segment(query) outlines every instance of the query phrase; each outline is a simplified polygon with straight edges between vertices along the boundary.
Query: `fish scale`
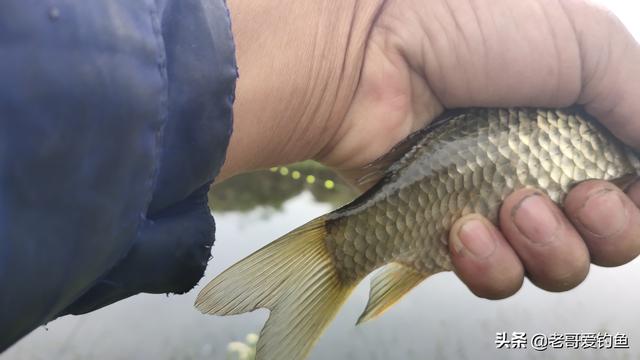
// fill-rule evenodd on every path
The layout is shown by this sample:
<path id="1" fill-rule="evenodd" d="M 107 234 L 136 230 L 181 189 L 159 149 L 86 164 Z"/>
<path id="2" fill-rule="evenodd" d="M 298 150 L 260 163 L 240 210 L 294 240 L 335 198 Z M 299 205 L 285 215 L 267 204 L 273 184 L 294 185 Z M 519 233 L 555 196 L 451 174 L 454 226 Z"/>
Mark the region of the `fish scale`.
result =
<path id="1" fill-rule="evenodd" d="M 392 262 L 406 263 L 422 274 L 431 274 L 452 269 L 448 247 L 448 233 L 455 219 L 470 213 L 478 213 L 497 223 L 499 207 L 506 196 L 518 188 L 533 187 L 546 191 L 554 202 L 559 203 L 572 185 L 589 178 L 611 180 L 636 172 L 624 146 L 615 140 L 603 129 L 577 112 L 533 109 L 474 109 L 448 119 L 426 134 L 386 175 L 379 186 L 364 196 L 356 207 L 348 206 L 331 214 L 327 219 L 325 243 L 333 257 L 340 276 L 346 281 L 356 282 L 379 267 Z"/>
<path id="2" fill-rule="evenodd" d="M 271 312 L 257 343 L 256 360 L 299 360 L 304 358 L 357 284 L 372 271 L 382 267 L 372 278 L 369 300 L 358 324 L 377 317 L 430 275 L 452 268 L 448 247 L 448 234 L 454 222 L 461 216 L 472 213 L 482 214 L 496 225 L 501 202 L 513 191 L 525 187 L 534 187 L 546 192 L 553 201 L 560 204 L 568 190 L 576 183 L 588 179 L 611 180 L 622 186 L 637 177 L 640 166 L 634 151 L 625 146 L 579 108 L 567 109 L 464 109 L 445 113 L 439 121 L 408 138 L 371 168 L 372 174 L 362 179 L 370 179 L 380 174 L 383 178 L 367 192 L 348 205 L 314 220 L 290 232 L 234 265 L 211 281 L 201 292 L 195 302 L 198 309 L 208 314 L 230 315 L 267 307 Z M 383 173 L 378 172 L 382 165 L 389 165 Z"/>

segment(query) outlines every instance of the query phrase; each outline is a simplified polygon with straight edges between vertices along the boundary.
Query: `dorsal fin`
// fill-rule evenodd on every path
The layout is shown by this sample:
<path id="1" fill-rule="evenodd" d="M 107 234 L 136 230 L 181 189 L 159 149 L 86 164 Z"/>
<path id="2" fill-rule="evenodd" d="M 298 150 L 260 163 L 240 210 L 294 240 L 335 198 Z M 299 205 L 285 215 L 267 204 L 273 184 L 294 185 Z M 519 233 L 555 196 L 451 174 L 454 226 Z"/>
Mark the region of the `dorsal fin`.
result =
<path id="1" fill-rule="evenodd" d="M 366 308 L 356 323 L 359 324 L 371 320 L 379 316 L 387 310 L 398 301 L 407 293 L 426 278 L 430 275 L 420 273 L 408 266 L 394 262 L 387 265 L 378 273 L 372 279 L 369 299 Z"/>
<path id="2" fill-rule="evenodd" d="M 400 159 L 416 145 L 422 137 L 421 135 L 429 128 L 425 128 L 414 132 L 398 143 L 386 153 L 367 165 L 362 169 L 365 173 L 356 180 L 356 185 L 360 186 L 364 186 L 382 177 L 393 164 Z"/>
<path id="3" fill-rule="evenodd" d="M 440 115 L 423 128 L 413 132 L 394 146 L 386 153 L 362 168 L 364 174 L 356 179 L 356 185 L 360 187 L 365 187 L 372 182 L 382 177 L 390 171 L 397 170 L 397 167 L 392 167 L 392 165 L 405 156 L 407 156 L 410 151 L 415 150 L 416 147 L 425 136 L 441 125 L 445 123 L 452 117 L 458 116 L 463 111 L 455 110 L 450 110 Z"/>

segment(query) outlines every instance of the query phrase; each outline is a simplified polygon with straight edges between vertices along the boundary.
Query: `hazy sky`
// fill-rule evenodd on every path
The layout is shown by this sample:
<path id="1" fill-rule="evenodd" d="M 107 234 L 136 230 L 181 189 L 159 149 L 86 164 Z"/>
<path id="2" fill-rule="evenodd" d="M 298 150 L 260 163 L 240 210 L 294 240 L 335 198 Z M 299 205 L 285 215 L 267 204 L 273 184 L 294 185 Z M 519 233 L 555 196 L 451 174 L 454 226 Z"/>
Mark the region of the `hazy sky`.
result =
<path id="1" fill-rule="evenodd" d="M 596 2 L 603 4 L 614 12 L 630 30 L 639 41 L 640 39 L 640 4 L 635 0 L 596 0 Z"/>

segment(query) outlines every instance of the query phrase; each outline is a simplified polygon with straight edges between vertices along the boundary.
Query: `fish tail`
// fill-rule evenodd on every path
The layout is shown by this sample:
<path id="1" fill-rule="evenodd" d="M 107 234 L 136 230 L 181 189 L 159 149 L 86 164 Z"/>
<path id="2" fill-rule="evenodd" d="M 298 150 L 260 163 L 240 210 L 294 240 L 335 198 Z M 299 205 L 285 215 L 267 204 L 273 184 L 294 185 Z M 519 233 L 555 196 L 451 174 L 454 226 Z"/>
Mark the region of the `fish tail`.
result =
<path id="1" fill-rule="evenodd" d="M 247 312 L 259 308 L 268 308 L 271 314 L 261 332 L 257 347 L 256 360 L 270 360 L 303 359 L 317 341 L 325 328 L 333 319 L 356 285 L 352 283 L 343 283 L 340 278 L 325 244 L 326 231 L 324 217 L 320 217 L 285 235 L 237 263 L 212 280 L 199 294 L 196 301 L 196 308 L 204 314 L 227 315 Z"/>

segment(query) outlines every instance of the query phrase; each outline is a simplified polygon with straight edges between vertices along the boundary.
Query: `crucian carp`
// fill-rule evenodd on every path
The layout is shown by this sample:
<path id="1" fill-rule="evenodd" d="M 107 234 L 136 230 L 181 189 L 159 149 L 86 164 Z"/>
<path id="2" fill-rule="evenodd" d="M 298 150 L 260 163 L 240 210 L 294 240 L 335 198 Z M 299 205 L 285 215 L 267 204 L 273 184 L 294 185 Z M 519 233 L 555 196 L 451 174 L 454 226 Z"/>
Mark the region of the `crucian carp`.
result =
<path id="1" fill-rule="evenodd" d="M 290 232 L 234 265 L 212 280 L 200 293 L 195 306 L 203 313 L 221 315 L 244 313 L 259 308 L 268 308 L 271 312 L 259 338 L 256 360 L 297 360 L 305 358 L 326 327 L 358 283 L 376 269 L 380 269 L 372 279 L 369 301 L 358 323 L 376 318 L 429 275 L 452 269 L 448 247 L 448 233 L 454 221 L 466 214 L 479 213 L 497 225 L 499 208 L 506 196 L 519 188 L 534 187 L 546 192 L 554 202 L 561 204 L 565 195 L 574 184 L 589 179 L 610 180 L 622 187 L 634 180 L 640 168 L 635 152 L 612 136 L 607 130 L 578 107 L 562 109 L 512 108 L 508 109 L 476 108 L 448 111 L 431 125 L 409 137 L 382 160 L 381 180 L 350 204 L 318 218 Z"/>

